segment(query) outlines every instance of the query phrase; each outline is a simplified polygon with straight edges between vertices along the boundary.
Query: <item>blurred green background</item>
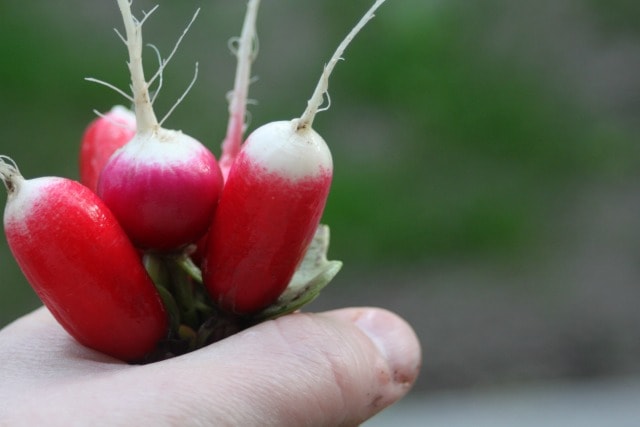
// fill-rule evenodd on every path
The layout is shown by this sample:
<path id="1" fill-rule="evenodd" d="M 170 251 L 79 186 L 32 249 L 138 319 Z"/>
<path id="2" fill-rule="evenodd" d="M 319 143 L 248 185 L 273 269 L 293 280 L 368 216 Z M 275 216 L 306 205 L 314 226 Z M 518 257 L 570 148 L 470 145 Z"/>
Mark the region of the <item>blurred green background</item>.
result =
<path id="1" fill-rule="evenodd" d="M 518 383 L 563 378 L 583 378 L 640 374 L 640 196 L 640 3 L 632 0 L 448 0 L 389 0 L 346 52 L 331 79 L 331 109 L 319 115 L 313 125 L 333 149 L 336 176 L 323 221 L 332 229 L 331 257 L 345 261 L 345 269 L 312 307 L 318 310 L 349 305 L 380 305 L 400 313 L 413 324 L 424 345 L 425 361 L 417 391 Z M 13 157 L 26 177 L 53 175 L 77 178 L 77 153 L 81 134 L 95 114 L 127 101 L 108 89 L 82 80 L 88 75 L 127 88 L 126 51 L 111 28 L 122 28 L 115 1 L 67 0 L 63 2 L 4 0 L 0 1 L 0 153 Z M 192 134 L 217 154 L 226 128 L 226 93 L 232 86 L 235 60 L 226 47 L 228 38 L 239 34 L 245 6 L 242 1 L 164 1 L 145 27 L 145 39 L 167 54 L 198 5 L 202 12 L 165 73 L 163 90 L 155 108 L 162 117 L 189 83 L 197 60 L 200 73 L 195 87 L 164 125 Z M 259 17 L 260 52 L 254 67 L 250 130 L 268 121 L 292 118 L 302 113 L 324 63 L 370 2 L 264 0 Z M 40 304 L 11 257 L 3 236 L 0 246 L 0 327 Z M 156 2 L 134 1 L 135 10 L 149 10 Z M 155 67 L 155 54 L 147 49 L 147 67 Z"/>

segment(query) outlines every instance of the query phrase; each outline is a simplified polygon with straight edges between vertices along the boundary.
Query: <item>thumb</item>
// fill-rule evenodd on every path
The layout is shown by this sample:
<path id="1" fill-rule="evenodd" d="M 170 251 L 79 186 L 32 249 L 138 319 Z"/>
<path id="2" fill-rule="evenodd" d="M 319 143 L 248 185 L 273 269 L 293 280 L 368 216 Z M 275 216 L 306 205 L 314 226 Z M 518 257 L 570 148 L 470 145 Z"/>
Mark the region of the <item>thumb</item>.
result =
<path id="1" fill-rule="evenodd" d="M 317 314 L 294 314 L 263 323 L 195 353 L 175 359 L 197 375 L 197 382 L 189 384 L 191 391 L 198 394 L 198 409 L 193 416 L 213 425 L 276 426 L 357 425 L 407 394 L 416 379 L 421 361 L 420 347 L 416 335 L 406 322 L 394 314 L 384 310 L 369 308 L 352 308 Z"/>
<path id="2" fill-rule="evenodd" d="M 42 423 L 57 425 L 82 424 L 84 419 L 96 421 L 96 414 L 100 414 L 98 425 L 149 425 L 282 426 L 350 426 L 359 424 L 406 394 L 416 379 L 421 361 L 420 347 L 416 335 L 405 321 L 388 311 L 372 308 L 352 308 L 317 314 L 294 314 L 260 324 L 197 351 L 164 361 L 141 366 L 126 365 L 84 348 L 69 339 L 45 309 L 25 317 L 3 331 L 5 357 L 4 371 L 14 371 L 14 382 L 22 386 L 12 389 L 11 381 L 3 383 L 5 394 L 13 392 L 3 407 L 21 415 L 24 426 Z M 24 357 L 11 357 L 13 348 L 22 349 Z M 39 345 L 24 345 L 25 337 Z"/>

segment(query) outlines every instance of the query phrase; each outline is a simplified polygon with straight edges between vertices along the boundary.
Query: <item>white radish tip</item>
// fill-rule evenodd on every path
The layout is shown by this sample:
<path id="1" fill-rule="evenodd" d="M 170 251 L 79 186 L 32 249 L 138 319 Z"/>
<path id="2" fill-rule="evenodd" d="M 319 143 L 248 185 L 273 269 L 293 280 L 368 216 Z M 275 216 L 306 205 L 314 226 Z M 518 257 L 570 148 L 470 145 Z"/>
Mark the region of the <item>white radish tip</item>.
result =
<path id="1" fill-rule="evenodd" d="M 115 105 L 108 113 L 103 113 L 99 111 L 94 109 L 93 112 L 99 117 L 107 121 L 114 126 L 120 128 L 127 130 L 136 131 L 136 123 L 135 114 L 130 110 L 125 107 L 119 105 Z"/>
<path id="2" fill-rule="evenodd" d="M 303 133 L 297 131 L 297 124 L 295 119 L 294 121 L 281 121 L 271 122 L 256 129 L 247 137 L 243 150 L 246 155 L 261 168 L 270 173 L 276 173 L 283 177 L 295 180 L 317 176 L 333 170 L 333 164 L 330 150 L 322 137 L 312 129 Z"/>
<path id="3" fill-rule="evenodd" d="M 135 120 L 135 116 L 131 110 L 121 105 L 114 105 L 109 112 L 109 114 L 113 114 L 118 116 L 119 117 L 125 117 L 129 119 Z"/>

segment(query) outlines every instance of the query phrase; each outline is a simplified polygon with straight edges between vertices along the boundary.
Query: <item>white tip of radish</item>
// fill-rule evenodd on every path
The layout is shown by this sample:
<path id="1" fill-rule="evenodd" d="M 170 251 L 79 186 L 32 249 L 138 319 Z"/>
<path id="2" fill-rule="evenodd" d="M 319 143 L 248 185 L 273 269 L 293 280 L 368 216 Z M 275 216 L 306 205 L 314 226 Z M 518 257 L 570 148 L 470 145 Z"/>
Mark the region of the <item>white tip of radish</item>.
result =
<path id="1" fill-rule="evenodd" d="M 123 106 L 119 105 L 115 105 L 111 110 L 104 114 L 94 109 L 94 113 L 100 117 L 105 119 L 115 126 L 132 131 L 136 131 L 136 118 L 135 113 Z"/>
<path id="2" fill-rule="evenodd" d="M 195 154 L 207 150 L 199 141 L 188 135 L 176 130 L 169 130 L 160 128 L 152 132 L 138 133 L 129 143 L 122 147 L 119 151 L 126 152 L 131 161 L 137 164 L 157 165 L 156 167 L 163 168 L 170 164 L 173 168 L 177 164 L 184 164 L 184 167 L 188 167 Z"/>
<path id="3" fill-rule="evenodd" d="M 109 112 L 109 114 L 111 114 L 115 117 L 119 118 L 121 117 L 127 119 L 127 121 L 129 121 L 133 122 L 135 119 L 135 114 L 129 109 L 121 105 L 114 105 Z"/>
<path id="4" fill-rule="evenodd" d="M 44 177 L 26 180 L 20 176 L 19 183 L 19 187 L 15 187 L 14 191 L 9 194 L 9 202 L 5 205 L 4 218 L 5 229 L 12 226 L 16 230 L 22 230 L 21 233 L 29 233 L 26 227 L 25 216 L 37 215 L 41 205 L 48 199 L 42 196 L 50 191 L 50 187 L 63 178 L 51 177 Z"/>
<path id="5" fill-rule="evenodd" d="M 318 133 L 311 129 L 304 132 L 297 132 L 297 122 L 293 121 L 278 121 L 269 123 L 258 128 L 249 135 L 244 145 L 243 152 L 259 166 L 268 172 L 273 172 L 291 179 L 299 179 L 316 176 L 333 170 L 333 165 L 330 151 L 325 141 Z"/>

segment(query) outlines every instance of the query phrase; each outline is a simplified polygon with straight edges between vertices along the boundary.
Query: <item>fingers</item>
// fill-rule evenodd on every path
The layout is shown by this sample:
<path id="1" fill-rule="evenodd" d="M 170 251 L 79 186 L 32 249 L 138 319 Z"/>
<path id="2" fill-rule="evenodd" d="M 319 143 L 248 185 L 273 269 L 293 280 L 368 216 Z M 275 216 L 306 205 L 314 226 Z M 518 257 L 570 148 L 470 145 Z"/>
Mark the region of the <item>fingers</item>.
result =
<path id="1" fill-rule="evenodd" d="M 16 320 L 0 331 L 0 360 L 6 357 L 8 362 L 12 359 L 28 359 L 38 365 L 55 363 L 61 366 L 67 362 L 73 367 L 77 367 L 78 361 L 87 361 L 119 363 L 117 360 L 81 345 L 70 336 L 54 318 L 50 311 L 45 307 L 41 307 Z M 3 367 L 8 366 L 3 363 Z"/>
<path id="2" fill-rule="evenodd" d="M 403 320 L 390 312 L 378 309 L 360 308 L 340 310 L 321 314 L 295 314 L 264 323 L 183 358 L 175 359 L 168 364 L 179 364 L 192 373 L 192 381 L 183 385 L 194 395 L 191 402 L 198 402 L 194 417 L 200 417 L 201 423 L 214 425 L 273 426 L 357 425 L 405 395 L 417 377 L 421 361 L 420 347 L 414 332 Z M 157 363 L 158 376 L 164 369 Z"/>
<path id="3" fill-rule="evenodd" d="M 68 344 L 60 345 L 56 360 L 32 366 L 34 381 L 27 381 L 28 393 L 19 393 L 23 398 L 12 399 L 12 411 L 31 421 L 51 421 L 54 413 L 57 425 L 68 425 L 67 421 L 99 418 L 107 425 L 144 425 L 151 424 L 237 426 L 350 426 L 359 424 L 406 394 L 417 377 L 421 361 L 420 345 L 413 331 L 400 317 L 385 310 L 370 308 L 353 308 L 317 314 L 296 314 L 260 324 L 195 352 L 164 361 L 141 366 L 133 366 L 69 353 L 69 349 L 82 348 Z M 40 310 L 11 326 L 14 332 L 30 331 L 33 336 L 51 334 L 56 339 L 62 339 L 64 334 L 46 312 Z M 36 411 L 27 409 L 38 393 L 45 397 Z M 47 378 L 45 385 L 36 387 L 36 378 L 40 381 Z"/>
<path id="4" fill-rule="evenodd" d="M 100 371 L 115 369 L 123 363 L 110 357 L 80 345 L 64 331 L 46 308 L 42 307 L 11 323 L 0 331 L 0 362 L 2 382 L 0 389 L 0 414 L 4 403 L 8 403 L 13 395 L 17 395 L 20 390 L 40 388 L 61 380 L 67 381 Z"/>

